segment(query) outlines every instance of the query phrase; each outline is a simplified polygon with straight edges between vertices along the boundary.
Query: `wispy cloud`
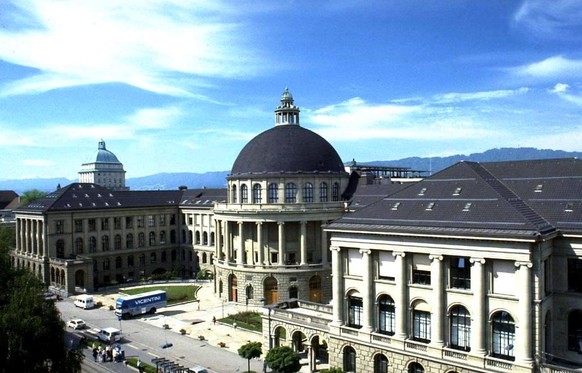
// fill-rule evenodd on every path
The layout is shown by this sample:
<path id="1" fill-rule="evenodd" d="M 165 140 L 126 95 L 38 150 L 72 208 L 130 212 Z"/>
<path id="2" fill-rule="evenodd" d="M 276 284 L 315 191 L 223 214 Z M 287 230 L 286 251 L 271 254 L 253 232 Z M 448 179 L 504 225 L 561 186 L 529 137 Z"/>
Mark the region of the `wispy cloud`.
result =
<path id="1" fill-rule="evenodd" d="M 582 77 L 582 60 L 570 59 L 560 56 L 554 56 L 543 60 L 512 68 L 512 71 L 518 76 L 532 78 L 540 78 L 542 79 L 567 77 L 572 78 Z"/>
<path id="2" fill-rule="evenodd" d="M 549 92 L 557 95 L 563 99 L 567 101 L 576 105 L 582 106 L 582 96 L 574 94 L 575 93 L 570 93 L 571 88 L 570 85 L 563 83 L 557 83 L 553 88 L 549 90 Z"/>
<path id="3" fill-rule="evenodd" d="M 48 91 L 56 88 L 107 82 L 119 82 L 160 94 L 176 96 L 198 97 L 194 89 L 200 78 L 243 78 L 256 75 L 270 67 L 267 59 L 253 45 L 250 34 L 243 24 L 224 20 L 224 13 L 228 13 L 226 6 L 216 1 L 183 1 L 161 0 L 150 2 L 131 0 L 122 2 L 110 1 L 87 2 L 83 1 L 31 0 L 15 4 L 21 23 L 13 27 L 0 29 L 0 58 L 13 64 L 36 68 L 42 71 L 38 75 L 15 81 L 0 88 L 0 94 L 4 96 Z"/>
<path id="4" fill-rule="evenodd" d="M 527 93 L 530 89 L 526 87 L 522 87 L 517 89 L 511 90 L 499 90 L 487 91 L 464 93 L 452 92 L 454 93 L 447 93 L 434 96 L 434 103 L 451 103 L 469 101 L 484 101 L 503 98 L 516 95 L 521 95 Z"/>
<path id="5" fill-rule="evenodd" d="M 525 0 L 514 15 L 514 24 L 518 29 L 522 29 L 530 35 L 545 39 L 579 39 L 582 25 L 582 3 L 578 0 Z"/>

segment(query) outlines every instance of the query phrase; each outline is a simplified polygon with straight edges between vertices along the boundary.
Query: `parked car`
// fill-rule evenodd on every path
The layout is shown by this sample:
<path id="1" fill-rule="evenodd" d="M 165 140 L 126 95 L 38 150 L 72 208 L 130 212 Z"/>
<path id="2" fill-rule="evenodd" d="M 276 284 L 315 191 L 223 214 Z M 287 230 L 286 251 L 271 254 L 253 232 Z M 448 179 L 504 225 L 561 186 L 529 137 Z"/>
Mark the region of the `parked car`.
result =
<path id="1" fill-rule="evenodd" d="M 76 330 L 83 329 L 87 327 L 87 326 L 84 320 L 80 319 L 72 319 L 67 322 L 67 327 L 70 327 Z"/>
<path id="2" fill-rule="evenodd" d="M 109 327 L 108 328 L 104 328 L 100 330 L 97 334 L 98 339 L 99 339 L 104 342 L 111 343 L 118 342 L 121 338 L 121 331 L 115 328 Z"/>
<path id="3" fill-rule="evenodd" d="M 192 367 L 190 367 L 189 370 L 192 373 L 208 373 L 208 371 L 204 368 L 198 365 Z"/>

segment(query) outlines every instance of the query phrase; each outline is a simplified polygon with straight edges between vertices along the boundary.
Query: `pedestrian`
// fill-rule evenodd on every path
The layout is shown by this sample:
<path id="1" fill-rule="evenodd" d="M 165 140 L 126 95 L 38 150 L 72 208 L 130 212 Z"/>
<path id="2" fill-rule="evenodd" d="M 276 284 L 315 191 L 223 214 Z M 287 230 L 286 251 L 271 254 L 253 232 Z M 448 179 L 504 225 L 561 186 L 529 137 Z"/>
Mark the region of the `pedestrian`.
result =
<path id="1" fill-rule="evenodd" d="M 235 322 L 233 322 L 233 328 L 236 329 L 237 329 L 237 323 Z"/>
<path id="2" fill-rule="evenodd" d="M 94 359 L 95 363 L 97 361 L 98 351 L 97 347 L 94 344 L 93 347 L 92 352 Z"/>
<path id="3" fill-rule="evenodd" d="M 136 365 L 138 369 L 139 373 L 142 373 L 143 372 L 143 368 L 141 367 L 141 363 L 140 359 L 138 359 Z"/>
<path id="4" fill-rule="evenodd" d="M 213 315 L 212 320 L 212 321 L 215 326 L 216 322 L 216 317 L 214 316 Z"/>

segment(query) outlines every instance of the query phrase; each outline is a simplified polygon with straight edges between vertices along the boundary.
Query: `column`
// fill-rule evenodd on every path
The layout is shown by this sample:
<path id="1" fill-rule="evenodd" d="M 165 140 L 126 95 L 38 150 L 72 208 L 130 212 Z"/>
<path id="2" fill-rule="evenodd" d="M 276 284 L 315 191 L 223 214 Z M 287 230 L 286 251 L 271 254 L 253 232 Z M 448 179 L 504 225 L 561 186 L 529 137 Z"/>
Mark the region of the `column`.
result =
<path id="1" fill-rule="evenodd" d="M 474 309 L 471 310 L 471 338 L 470 345 L 472 354 L 483 355 L 486 353 L 485 346 L 485 330 L 486 320 L 485 299 L 486 293 L 484 277 L 484 269 L 485 260 L 482 258 L 471 258 L 470 261 L 473 264 L 471 268 L 471 289 L 473 293 L 473 299 Z"/>
<path id="2" fill-rule="evenodd" d="M 300 254 L 301 256 L 300 261 L 300 265 L 303 265 L 302 266 L 307 264 L 307 228 L 307 224 L 305 221 L 301 221 L 300 224 Z"/>
<path id="3" fill-rule="evenodd" d="M 215 239 L 214 246 L 215 258 L 221 259 L 221 253 L 223 249 L 222 247 L 221 240 L 222 237 L 221 224 L 220 220 L 214 220 L 214 227 Z M 215 264 L 211 262 L 210 262 L 210 264 Z"/>
<path id="4" fill-rule="evenodd" d="M 32 220 L 31 223 L 31 233 L 32 253 L 34 255 L 38 255 L 38 227 L 37 220 Z"/>
<path id="5" fill-rule="evenodd" d="M 341 257 L 341 248 L 336 246 L 331 246 L 330 249 L 332 253 L 332 288 L 333 300 L 332 298 L 333 306 L 333 319 L 332 323 L 336 326 L 339 326 L 343 324 L 343 298 L 343 267 Z"/>
<path id="6" fill-rule="evenodd" d="M 224 237 L 225 257 L 225 262 L 228 263 L 232 260 L 231 251 L 231 247 L 229 221 L 225 220 L 227 221 L 224 221 Z"/>
<path id="7" fill-rule="evenodd" d="M 375 307 L 374 296 L 375 293 L 373 279 L 374 274 L 372 262 L 371 249 L 361 249 L 360 252 L 363 257 L 362 263 L 363 271 L 362 275 L 363 283 L 362 291 L 363 305 L 363 320 L 362 331 L 370 333 L 373 329 L 373 316 Z"/>
<path id="8" fill-rule="evenodd" d="M 285 239 L 284 222 L 280 221 L 278 223 L 278 263 L 279 267 L 284 265 Z"/>
<path id="9" fill-rule="evenodd" d="M 258 264 L 259 266 L 263 266 L 265 265 L 264 258 L 264 252 L 262 236 L 262 222 L 258 222 L 256 223 L 257 235 L 258 255 Z"/>
<path id="10" fill-rule="evenodd" d="M 532 336 L 531 332 L 532 328 L 532 313 L 529 311 L 533 311 L 532 300 L 531 270 L 532 266 L 532 262 L 516 262 L 515 264 L 518 269 L 519 312 L 519 323 L 516 327 L 516 338 L 515 342 L 516 352 L 516 361 L 521 361 L 527 364 L 532 362 L 531 342 Z"/>
<path id="11" fill-rule="evenodd" d="M 443 278 L 442 263 L 443 257 L 436 255 L 430 255 L 429 258 L 432 259 L 431 276 L 431 281 L 433 290 L 432 293 L 432 303 L 431 338 L 431 344 L 437 347 L 441 347 L 444 345 L 443 330 L 443 282 L 444 284 Z"/>
<path id="12" fill-rule="evenodd" d="M 22 228 L 21 226 L 20 219 L 16 219 L 16 227 L 15 225 L 16 233 L 16 237 L 15 235 L 16 243 L 15 241 L 16 247 L 16 251 L 17 253 L 21 253 L 22 248 L 21 246 L 22 242 L 21 233 Z"/>
<path id="13" fill-rule="evenodd" d="M 244 258 L 245 251 L 244 247 L 245 241 L 243 231 L 244 225 L 243 227 L 243 222 L 238 221 L 238 227 L 239 245 L 237 249 L 237 255 L 236 262 L 238 266 L 242 266 L 244 264 L 242 263 L 247 264 Z"/>
<path id="14" fill-rule="evenodd" d="M 404 339 L 408 336 L 407 327 L 408 308 L 407 285 L 408 287 L 407 278 L 407 272 L 405 256 L 405 252 L 394 252 L 393 254 L 395 258 L 396 266 L 397 270 L 396 277 L 397 292 L 395 301 L 396 305 L 395 313 L 396 335 L 399 338 Z"/>
<path id="15" fill-rule="evenodd" d="M 320 226 L 321 234 L 321 263 L 323 267 L 327 266 L 328 262 L 327 257 L 328 259 L 328 247 L 327 236 L 327 232 L 322 229 L 321 230 L 321 225 L 325 224 L 327 222 L 323 221 L 322 221 Z"/>

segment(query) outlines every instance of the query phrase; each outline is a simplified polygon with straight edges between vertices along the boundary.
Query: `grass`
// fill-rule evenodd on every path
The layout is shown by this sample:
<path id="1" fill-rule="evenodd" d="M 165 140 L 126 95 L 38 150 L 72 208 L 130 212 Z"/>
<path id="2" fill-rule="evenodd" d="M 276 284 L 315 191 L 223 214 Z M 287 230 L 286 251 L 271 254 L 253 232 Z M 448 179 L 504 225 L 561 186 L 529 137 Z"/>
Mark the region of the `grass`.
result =
<path id="1" fill-rule="evenodd" d="M 235 321 L 237 323 L 237 327 L 253 331 L 262 332 L 262 320 L 260 312 L 249 311 L 245 311 L 235 314 L 231 314 L 226 317 L 218 320 L 221 322 L 232 325 Z"/>
<path id="2" fill-rule="evenodd" d="M 185 302 L 194 301 L 197 299 L 196 296 L 197 292 L 200 288 L 200 286 L 192 285 L 180 285 L 176 286 L 168 285 L 159 285 L 161 286 L 141 287 L 123 289 L 122 292 L 129 295 L 133 295 L 156 290 L 165 290 L 167 293 L 168 301 L 168 305 Z"/>
<path id="3" fill-rule="evenodd" d="M 157 373 L 156 368 L 156 367 L 146 363 L 143 361 L 141 361 L 140 366 L 144 368 L 144 372 L 147 373 Z M 127 365 L 131 366 L 137 369 L 137 358 L 127 358 L 126 361 Z"/>

